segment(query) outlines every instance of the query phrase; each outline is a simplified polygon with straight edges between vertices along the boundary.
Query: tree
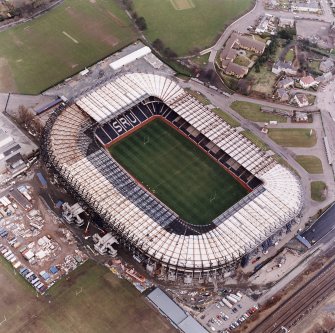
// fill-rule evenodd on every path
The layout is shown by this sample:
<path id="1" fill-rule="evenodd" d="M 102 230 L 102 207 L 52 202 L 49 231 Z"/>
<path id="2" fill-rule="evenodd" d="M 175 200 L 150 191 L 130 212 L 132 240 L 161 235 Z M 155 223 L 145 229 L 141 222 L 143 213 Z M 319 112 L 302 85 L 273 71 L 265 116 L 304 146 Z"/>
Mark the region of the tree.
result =
<path id="1" fill-rule="evenodd" d="M 28 128 L 34 133 L 35 133 L 38 138 L 40 138 L 42 134 L 43 130 L 43 126 L 39 118 L 36 117 L 29 123 Z"/>
<path id="2" fill-rule="evenodd" d="M 33 113 L 26 108 L 25 106 L 21 105 L 20 105 L 18 109 L 18 117 L 17 119 L 18 123 L 26 127 L 31 122 L 34 117 Z"/>
<path id="3" fill-rule="evenodd" d="M 255 63 L 255 71 L 256 73 L 260 73 L 260 65 L 258 61 Z"/>
<path id="4" fill-rule="evenodd" d="M 164 50 L 165 46 L 161 39 L 155 39 L 152 45 L 157 51 L 162 52 Z"/>
<path id="5" fill-rule="evenodd" d="M 168 47 L 166 49 L 165 47 L 164 53 L 167 58 L 176 58 L 177 56 L 177 54 L 172 50 Z"/>
<path id="6" fill-rule="evenodd" d="M 250 80 L 246 79 L 242 79 L 238 81 L 238 90 L 241 94 L 246 95 L 246 96 L 250 94 L 251 88 L 251 84 Z"/>
<path id="7" fill-rule="evenodd" d="M 131 11 L 132 11 L 133 7 L 133 1 L 131 0 L 123 0 L 123 3 L 126 9 L 126 10 Z"/>
<path id="8" fill-rule="evenodd" d="M 136 18 L 135 22 L 138 27 L 141 31 L 143 31 L 147 29 L 147 25 L 145 20 L 144 17 L 140 17 Z"/>
<path id="9" fill-rule="evenodd" d="M 292 28 L 288 28 L 280 30 L 279 29 L 278 34 L 279 38 L 291 41 L 295 35 L 295 30 Z"/>

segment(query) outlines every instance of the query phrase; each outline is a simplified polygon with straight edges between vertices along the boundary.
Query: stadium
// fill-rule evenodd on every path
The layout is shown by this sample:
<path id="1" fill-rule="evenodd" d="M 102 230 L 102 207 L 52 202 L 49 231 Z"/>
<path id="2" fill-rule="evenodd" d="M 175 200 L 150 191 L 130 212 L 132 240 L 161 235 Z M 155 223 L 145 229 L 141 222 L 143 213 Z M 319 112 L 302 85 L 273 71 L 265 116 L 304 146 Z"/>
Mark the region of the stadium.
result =
<path id="1" fill-rule="evenodd" d="M 146 259 L 148 271 L 158 270 L 173 280 L 179 275 L 189 277 L 221 276 L 237 267 L 243 258 L 260 248 L 265 250 L 274 243 L 281 233 L 289 229 L 302 207 L 302 196 L 300 182 L 293 173 L 274 160 L 268 152 L 264 152 L 180 87 L 173 78 L 161 74 L 147 73 L 123 73 L 83 94 L 73 102 L 63 106 L 53 113 L 46 124 L 42 148 L 42 156 L 47 166 L 62 179 L 65 185 L 84 203 L 102 219 L 105 225 L 125 248 Z M 204 195 L 201 186 L 192 188 L 205 177 L 195 163 L 213 170 L 213 185 L 218 184 L 214 192 L 210 188 Z M 178 160 L 182 166 L 182 176 L 173 172 L 173 165 L 178 165 Z M 165 183 L 164 192 L 155 182 L 163 177 Z M 227 186 L 219 184 L 223 172 L 226 176 Z M 166 166 L 153 163 L 147 166 L 150 161 L 165 161 Z M 175 156 L 174 164 L 169 165 L 172 152 Z M 185 186 L 190 186 L 191 190 L 182 192 Z M 187 152 L 195 147 L 194 155 Z M 188 177 L 188 170 L 192 170 L 192 176 Z M 194 215 L 198 205 L 202 208 Z M 210 182 L 204 180 L 203 187 Z M 174 150 L 175 145 L 182 150 Z M 179 203 L 185 199 L 185 205 Z M 168 197 L 163 197 L 168 190 Z"/>

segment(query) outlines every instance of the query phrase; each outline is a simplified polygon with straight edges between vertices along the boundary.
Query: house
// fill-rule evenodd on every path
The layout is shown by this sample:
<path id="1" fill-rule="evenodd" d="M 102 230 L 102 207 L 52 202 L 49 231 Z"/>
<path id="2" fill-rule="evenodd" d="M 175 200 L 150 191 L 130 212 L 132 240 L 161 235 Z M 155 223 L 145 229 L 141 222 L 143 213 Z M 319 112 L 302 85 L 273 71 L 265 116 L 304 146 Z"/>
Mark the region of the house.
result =
<path id="1" fill-rule="evenodd" d="M 290 97 L 287 91 L 283 88 L 279 88 L 277 91 L 277 96 L 279 100 L 279 101 L 284 102 L 285 102 L 289 101 Z"/>
<path id="2" fill-rule="evenodd" d="M 233 46 L 235 48 L 239 48 L 254 52 L 255 53 L 259 55 L 260 55 L 264 52 L 266 45 L 264 42 L 262 42 L 250 37 L 244 36 L 239 35 L 238 38 L 237 37 Z"/>
<path id="3" fill-rule="evenodd" d="M 305 12 L 314 13 L 318 13 L 320 10 L 319 4 L 317 1 L 311 0 L 307 0 L 307 2 L 298 2 L 294 4 L 292 4 L 291 9 L 292 11 Z"/>
<path id="4" fill-rule="evenodd" d="M 221 61 L 226 60 L 231 60 L 233 61 L 238 54 L 238 50 L 234 49 L 226 49 L 226 48 L 220 53 L 220 57 Z"/>
<path id="5" fill-rule="evenodd" d="M 309 103 L 306 95 L 301 93 L 299 93 L 294 96 L 293 101 L 300 107 L 304 107 L 309 105 Z"/>
<path id="6" fill-rule="evenodd" d="M 322 72 L 327 73 L 325 72 L 330 72 L 334 67 L 334 63 L 332 59 L 328 58 L 327 59 L 321 62 L 319 68 Z"/>
<path id="7" fill-rule="evenodd" d="M 234 76 L 237 78 L 243 78 L 247 74 L 249 69 L 248 67 L 239 65 L 233 62 L 239 52 L 238 50 L 242 49 L 251 51 L 257 54 L 263 54 L 266 44 L 260 41 L 253 39 L 252 37 L 244 36 L 235 32 L 233 32 L 227 41 L 224 48 L 220 54 L 221 65 L 225 74 Z"/>
<path id="8" fill-rule="evenodd" d="M 293 28 L 294 26 L 294 19 L 292 18 L 286 18 L 280 17 L 279 20 L 278 26 L 281 28 Z"/>
<path id="9" fill-rule="evenodd" d="M 295 114 L 295 121 L 298 122 L 308 122 L 308 114 L 305 112 L 296 111 Z"/>
<path id="10" fill-rule="evenodd" d="M 248 68 L 243 66 L 241 66 L 232 62 L 228 62 L 230 63 L 224 69 L 225 74 L 234 76 L 237 78 L 243 78 L 248 72 Z"/>
<path id="11" fill-rule="evenodd" d="M 277 86 L 278 88 L 282 88 L 286 89 L 290 87 L 293 87 L 294 85 L 294 79 L 290 77 L 286 77 L 284 78 L 279 81 L 278 80 Z"/>
<path id="12" fill-rule="evenodd" d="M 225 59 L 230 49 L 242 49 L 251 51 L 257 54 L 261 54 L 264 52 L 266 45 L 264 42 L 260 41 L 248 36 L 244 36 L 235 32 L 233 32 L 227 41 L 223 51 L 222 52 L 221 54 Z"/>
<path id="13" fill-rule="evenodd" d="M 322 75 L 315 78 L 315 79 L 318 83 L 327 82 L 332 79 L 332 75 L 333 76 L 331 72 L 326 72 L 328 73 L 325 73 Z"/>
<path id="14" fill-rule="evenodd" d="M 276 29 L 275 19 L 276 19 L 273 15 L 267 14 L 266 15 L 262 17 L 260 21 L 255 30 L 255 33 L 260 34 L 268 33 L 272 35 L 275 35 L 276 33 L 277 27 Z"/>
<path id="15" fill-rule="evenodd" d="M 289 75 L 295 75 L 297 74 L 297 70 L 293 68 L 292 62 L 287 62 L 279 60 L 276 62 L 275 62 L 272 68 L 272 73 L 278 75 L 283 72 Z"/>
<path id="16" fill-rule="evenodd" d="M 306 76 L 305 76 L 301 78 L 300 78 L 299 82 L 302 87 L 302 88 L 306 89 L 317 86 L 318 85 L 318 81 L 317 81 L 310 75 Z"/>

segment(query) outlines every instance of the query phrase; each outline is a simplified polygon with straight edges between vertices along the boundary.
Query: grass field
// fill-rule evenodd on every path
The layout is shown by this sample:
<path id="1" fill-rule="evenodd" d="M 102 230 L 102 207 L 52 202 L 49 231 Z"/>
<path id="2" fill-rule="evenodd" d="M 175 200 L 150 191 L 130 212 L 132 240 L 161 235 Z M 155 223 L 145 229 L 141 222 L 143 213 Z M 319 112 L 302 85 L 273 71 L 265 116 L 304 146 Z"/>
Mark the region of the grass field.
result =
<path id="1" fill-rule="evenodd" d="M 248 75 L 247 77 L 252 80 L 252 91 L 253 91 L 265 94 L 269 96 L 269 97 L 272 96 L 273 88 L 276 81 L 276 75 L 274 74 L 269 70 L 268 69 L 266 64 L 264 64 L 260 66 L 260 70 L 257 74 L 255 67 L 254 67 L 250 70 Z"/>
<path id="2" fill-rule="evenodd" d="M 294 59 L 295 54 L 293 49 L 289 49 L 285 56 L 285 61 L 290 61 L 291 63 Z"/>
<path id="3" fill-rule="evenodd" d="M 212 45 L 219 33 L 224 29 L 225 25 L 232 21 L 238 16 L 242 14 L 250 8 L 252 0 L 214 0 L 210 1 L 206 0 L 141 0 L 137 0 L 133 2 L 135 10 L 139 16 L 143 16 L 147 23 L 148 29 L 144 32 L 151 42 L 158 38 L 162 40 L 167 47 L 169 47 L 180 56 L 188 54 L 194 49 L 204 49 Z M 180 4 L 177 10 L 176 4 Z M 185 9 L 180 10 L 181 7 Z"/>
<path id="4" fill-rule="evenodd" d="M 0 91 L 7 91 L 31 94 L 36 94 L 105 57 L 128 44 L 136 39 L 136 34 L 133 29 L 130 19 L 114 0 L 65 0 L 62 4 L 38 18 L 0 33 L 0 43 L 1 47 L 0 60 Z"/>
<path id="5" fill-rule="evenodd" d="M 324 182 L 320 181 L 315 181 L 311 182 L 311 196 L 312 200 L 320 202 L 324 201 L 326 197 L 325 193 L 327 188 L 326 184 Z"/>
<path id="6" fill-rule="evenodd" d="M 270 128 L 269 131 L 268 136 L 274 141 L 278 144 L 285 147 L 312 147 L 316 144 L 317 140 L 316 135 L 314 130 L 310 137 L 310 129 L 305 128 L 283 129 L 279 129 Z"/>
<path id="7" fill-rule="evenodd" d="M 101 333 L 106 332 L 121 333 L 144 332 L 171 333 L 177 332 L 163 318 L 146 303 L 139 292 L 125 280 L 120 280 L 111 272 L 104 267 L 98 265 L 91 261 L 87 262 L 51 288 L 46 295 L 37 297 L 34 291 L 19 274 L 14 275 L 12 266 L 1 258 L 0 267 L 0 277 L 1 285 L 6 287 L 1 289 L 0 306 L 0 321 L 6 316 L 6 321 L 1 324 L 0 332 L 13 333 L 23 332 L 32 333 Z"/>
<path id="8" fill-rule="evenodd" d="M 161 120 L 155 120 L 141 129 L 110 147 L 110 151 L 113 157 L 141 182 L 163 202 L 178 214 L 181 218 L 190 223 L 200 225 L 207 224 L 248 193 L 245 189 L 221 167 L 191 142 Z"/>
<path id="9" fill-rule="evenodd" d="M 295 159 L 308 173 L 315 174 L 319 174 L 323 173 L 323 169 L 321 160 L 318 157 L 310 155 L 297 155 Z"/>
<path id="10" fill-rule="evenodd" d="M 234 101 L 230 106 L 233 110 L 239 113 L 240 115 L 246 119 L 256 122 L 268 122 L 272 120 L 279 122 L 284 123 L 288 120 L 286 118 L 282 116 L 269 114 L 270 113 L 261 112 L 261 106 L 258 104 L 253 103 L 249 102 L 239 101 Z"/>

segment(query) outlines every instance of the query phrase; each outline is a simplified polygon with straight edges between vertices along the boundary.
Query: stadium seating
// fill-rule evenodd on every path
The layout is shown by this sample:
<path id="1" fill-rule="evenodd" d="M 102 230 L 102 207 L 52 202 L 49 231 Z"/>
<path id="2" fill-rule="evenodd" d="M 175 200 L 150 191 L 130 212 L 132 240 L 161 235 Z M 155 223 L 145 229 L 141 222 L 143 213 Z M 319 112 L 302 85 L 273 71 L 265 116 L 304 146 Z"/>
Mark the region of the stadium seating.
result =
<path id="1" fill-rule="evenodd" d="M 164 267 L 182 272 L 191 272 L 222 271 L 236 265 L 244 255 L 254 250 L 275 233 L 283 228 L 299 214 L 302 203 L 301 187 L 299 181 L 294 174 L 271 158 L 221 119 L 180 88 L 174 80 L 160 75 L 139 73 L 123 75 L 110 82 L 87 93 L 60 113 L 53 125 L 48 142 L 48 150 L 55 168 L 70 182 L 72 186 L 86 201 L 112 228 L 120 239 L 155 261 L 162 263 Z M 95 128 L 95 137 L 104 146 L 154 115 L 160 115 L 179 129 L 231 171 L 237 175 L 254 190 L 228 210 L 213 220 L 211 226 L 200 230 L 186 224 L 175 213 L 137 183 L 101 146 L 95 145 L 93 150 L 88 149 L 89 145 L 94 145 L 94 139 L 87 134 L 88 129 Z"/>

